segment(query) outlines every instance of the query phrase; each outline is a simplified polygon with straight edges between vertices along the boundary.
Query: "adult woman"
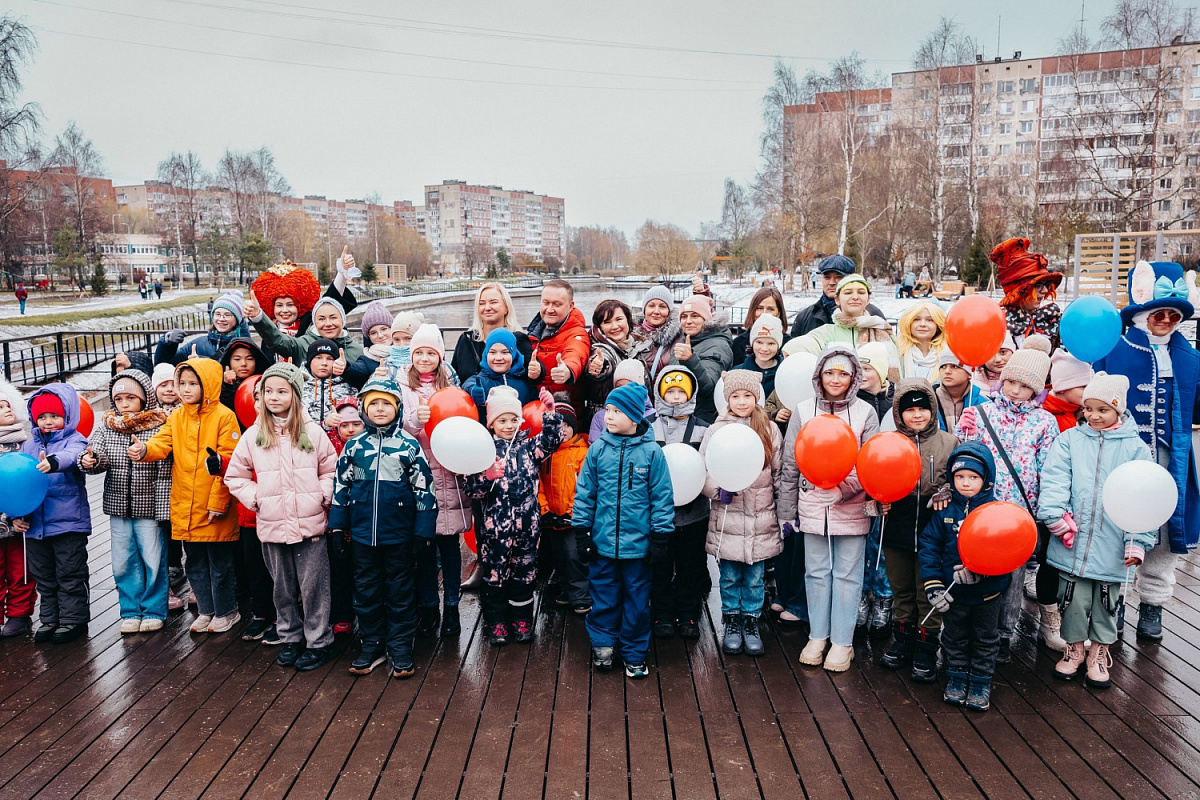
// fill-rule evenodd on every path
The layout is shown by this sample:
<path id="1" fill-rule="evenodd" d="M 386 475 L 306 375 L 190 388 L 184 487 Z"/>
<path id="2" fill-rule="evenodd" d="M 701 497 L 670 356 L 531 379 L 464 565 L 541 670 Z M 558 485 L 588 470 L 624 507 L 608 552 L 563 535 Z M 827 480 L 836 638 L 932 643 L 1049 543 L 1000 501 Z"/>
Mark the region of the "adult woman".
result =
<path id="1" fill-rule="evenodd" d="M 307 331 L 298 336 L 291 336 L 279 329 L 277 325 L 268 318 L 252 297 L 246 304 L 246 316 L 260 335 L 265 349 L 269 348 L 278 358 L 291 359 L 293 363 L 304 363 L 309 345 L 320 338 L 329 339 L 337 343 L 342 352 L 334 369 L 337 376 L 343 373 L 347 362 L 353 362 L 364 354 L 363 346 L 345 330 L 346 312 L 337 300 L 326 296 L 319 299 L 312 309 L 312 322 Z"/>
<path id="2" fill-rule="evenodd" d="M 780 319 L 784 332 L 788 330 L 787 318 L 781 293 L 772 286 L 765 286 L 757 291 L 751 299 L 745 319 L 742 325 L 742 331 L 733 341 L 732 347 L 735 363 L 740 363 L 746 356 L 750 355 L 752 343 L 749 338 L 749 331 L 758 317 L 762 314 L 770 314 Z M 789 340 L 785 332 L 784 343 Z"/>
<path id="3" fill-rule="evenodd" d="M 249 330 L 245 323 L 243 299 L 240 291 L 232 290 L 221 295 L 210 303 L 210 330 L 206 333 L 185 341 L 185 332 L 178 328 L 172 329 L 160 339 L 155 351 L 154 363 L 180 364 L 189 357 L 195 356 L 219 361 L 229 343 L 236 338 L 249 336 Z"/>
<path id="4" fill-rule="evenodd" d="M 897 336 L 898 340 L 899 367 L 901 378 L 925 378 L 931 383 L 937 383 L 940 356 L 945 346 L 945 314 L 938 304 L 926 301 L 912 306 L 899 319 Z"/>
<path id="5" fill-rule="evenodd" d="M 594 310 L 590 332 L 591 352 L 584 375 L 584 400 L 587 407 L 592 413 L 604 407 L 604 400 L 613 387 L 613 372 L 620 361 L 637 357 L 640 352 L 649 346 L 644 337 L 634 330 L 632 311 L 628 305 L 618 299 L 607 299 L 600 302 Z"/>
<path id="6" fill-rule="evenodd" d="M 311 312 L 321 293 L 319 284 L 315 276 L 306 269 L 298 267 L 289 261 L 272 266 L 259 275 L 250 286 L 251 295 L 261 306 L 263 312 L 281 332 L 294 336 L 303 333 L 311 322 Z M 335 290 L 335 285 L 331 284 L 330 291 Z"/>
<path id="7" fill-rule="evenodd" d="M 785 356 L 804 351 L 817 356 L 832 343 L 844 343 L 857 350 L 858 346 L 871 342 L 882 342 L 888 345 L 889 353 L 888 380 L 895 384 L 899 379 L 898 354 L 891 326 L 885 319 L 869 312 L 871 286 L 862 274 L 852 273 L 838 281 L 835 297 L 838 309 L 833 313 L 833 321 L 787 343 L 783 350 Z"/>
<path id="8" fill-rule="evenodd" d="M 697 380 L 695 417 L 710 425 L 716 418 L 715 395 L 716 385 L 723 372 L 729 369 L 733 363 L 732 338 L 727 325 L 727 317 L 723 314 L 714 317 L 712 301 L 707 295 L 692 295 L 683 302 L 679 317 L 682 339 L 676 342 L 672 350 L 672 363 L 686 365 L 696 376 Z"/>
<path id="9" fill-rule="evenodd" d="M 1049 338 L 1054 349 L 1060 345 L 1059 324 L 1062 314 L 1060 307 L 1053 302 L 1057 288 L 1063 279 L 1063 274 L 1051 272 L 1047 269 L 1048 262 L 1043 254 L 1027 252 L 1031 241 L 1027 238 L 1019 237 L 1000 242 L 988 257 L 997 266 L 997 278 L 1006 293 L 1000 303 L 1006 313 L 1008 329 L 1019 348 L 1027 336 L 1041 334 Z"/>
<path id="10" fill-rule="evenodd" d="M 643 318 L 637 329 L 640 336 L 644 337 L 648 344 L 638 357 L 646 367 L 647 375 L 652 383 L 663 367 L 671 363 L 674 345 L 684 337 L 678 319 L 672 309 L 673 298 L 670 291 L 660 284 L 647 290 L 641 300 Z"/>
<path id="11" fill-rule="evenodd" d="M 484 344 L 488 336 L 493 330 L 505 328 L 517 334 L 517 347 L 527 364 L 532 356 L 532 343 L 517 324 L 512 300 L 504 285 L 489 281 L 481 286 L 476 294 L 474 315 L 470 328 L 458 337 L 451 360 L 451 366 L 463 383 L 477 373 L 484 358 Z"/>

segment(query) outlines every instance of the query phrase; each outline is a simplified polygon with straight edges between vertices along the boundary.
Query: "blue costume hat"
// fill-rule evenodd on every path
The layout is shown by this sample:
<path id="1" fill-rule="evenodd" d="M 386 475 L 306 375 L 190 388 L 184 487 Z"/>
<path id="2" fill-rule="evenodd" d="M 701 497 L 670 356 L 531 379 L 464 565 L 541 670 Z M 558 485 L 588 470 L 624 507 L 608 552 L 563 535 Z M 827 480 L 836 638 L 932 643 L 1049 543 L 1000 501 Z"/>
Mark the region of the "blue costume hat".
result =
<path id="1" fill-rule="evenodd" d="M 1133 317 L 1140 312 L 1168 308 L 1179 311 L 1185 320 L 1194 316 L 1195 309 L 1189 298 L 1189 288 L 1185 280 L 1183 267 L 1178 263 L 1163 261 L 1150 262 L 1140 261 L 1128 273 L 1128 305 L 1120 311 L 1122 320 L 1126 326 L 1132 325 Z"/>

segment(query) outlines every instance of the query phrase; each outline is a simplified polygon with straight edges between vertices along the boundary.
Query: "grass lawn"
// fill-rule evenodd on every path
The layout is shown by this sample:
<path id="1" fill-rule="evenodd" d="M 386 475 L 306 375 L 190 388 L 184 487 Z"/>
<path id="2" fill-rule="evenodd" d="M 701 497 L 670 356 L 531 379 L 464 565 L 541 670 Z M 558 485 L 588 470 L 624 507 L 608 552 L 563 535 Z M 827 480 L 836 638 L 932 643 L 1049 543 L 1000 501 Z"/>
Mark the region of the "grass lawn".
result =
<path id="1" fill-rule="evenodd" d="M 164 301 L 143 301 L 133 297 L 129 305 L 89 310 L 71 311 L 22 316 L 0 319 L 0 327 L 35 326 L 39 327 L 70 324 L 92 319 L 112 318 L 161 309 L 170 309 L 196 305 L 207 301 L 200 295 L 191 295 Z"/>

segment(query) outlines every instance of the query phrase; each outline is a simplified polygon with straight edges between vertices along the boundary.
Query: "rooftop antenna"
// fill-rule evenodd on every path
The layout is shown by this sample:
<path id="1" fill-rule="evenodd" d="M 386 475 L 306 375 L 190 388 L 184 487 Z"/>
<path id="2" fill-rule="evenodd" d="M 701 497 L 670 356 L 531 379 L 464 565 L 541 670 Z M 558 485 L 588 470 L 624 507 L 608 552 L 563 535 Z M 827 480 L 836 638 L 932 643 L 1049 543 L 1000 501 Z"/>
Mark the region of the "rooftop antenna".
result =
<path id="1" fill-rule="evenodd" d="M 998 15 L 997 32 L 997 47 L 996 51 L 998 54 L 1001 53 L 1000 45 L 1001 43 L 1001 23 L 1002 17 Z"/>

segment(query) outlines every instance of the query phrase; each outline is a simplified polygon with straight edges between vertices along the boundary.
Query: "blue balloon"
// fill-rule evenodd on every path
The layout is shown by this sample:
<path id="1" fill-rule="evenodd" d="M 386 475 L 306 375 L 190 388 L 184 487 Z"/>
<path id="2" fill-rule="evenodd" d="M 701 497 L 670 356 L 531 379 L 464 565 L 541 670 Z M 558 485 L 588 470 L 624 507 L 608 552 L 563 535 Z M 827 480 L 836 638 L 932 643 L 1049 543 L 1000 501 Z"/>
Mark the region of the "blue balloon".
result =
<path id="1" fill-rule="evenodd" d="M 1121 338 L 1122 324 L 1118 311 L 1107 299 L 1097 296 L 1083 296 L 1068 304 L 1060 322 L 1060 336 L 1063 344 L 1073 357 L 1085 362 L 1094 362 L 1109 354 Z"/>
<path id="2" fill-rule="evenodd" d="M 45 499 L 49 486 L 49 477 L 37 469 L 37 459 L 27 453 L 11 452 L 0 455 L 0 498 L 0 512 L 12 517 L 18 517 L 26 515 L 37 509 Z"/>

